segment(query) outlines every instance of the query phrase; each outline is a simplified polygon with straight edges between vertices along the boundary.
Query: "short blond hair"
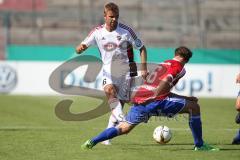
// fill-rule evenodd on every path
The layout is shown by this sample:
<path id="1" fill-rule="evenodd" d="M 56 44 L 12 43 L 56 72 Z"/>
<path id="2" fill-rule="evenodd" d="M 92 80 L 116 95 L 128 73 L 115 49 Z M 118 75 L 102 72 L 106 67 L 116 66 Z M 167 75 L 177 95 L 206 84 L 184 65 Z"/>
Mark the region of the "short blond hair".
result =
<path id="1" fill-rule="evenodd" d="M 115 13 L 119 14 L 119 9 L 118 5 L 114 4 L 116 3 L 111 2 L 106 4 L 105 3 L 104 10 L 104 15 L 105 15 L 107 11 L 111 11 Z"/>

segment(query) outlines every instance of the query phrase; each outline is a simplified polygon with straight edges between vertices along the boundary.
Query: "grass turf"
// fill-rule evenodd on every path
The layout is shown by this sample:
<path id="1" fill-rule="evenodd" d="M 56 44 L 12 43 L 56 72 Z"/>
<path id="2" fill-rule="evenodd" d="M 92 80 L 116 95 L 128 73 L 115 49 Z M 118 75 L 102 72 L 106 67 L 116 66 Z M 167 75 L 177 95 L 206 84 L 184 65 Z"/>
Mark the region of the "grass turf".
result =
<path id="1" fill-rule="evenodd" d="M 218 152 L 197 152 L 193 151 L 193 140 L 188 125 L 188 119 L 186 115 L 180 115 L 172 119 L 162 118 L 153 118 L 146 124 L 141 124 L 129 134 L 116 138 L 112 141 L 113 145 L 109 146 L 104 146 L 99 144 L 89 151 L 84 151 L 80 149 L 81 144 L 87 140 L 100 132 L 106 127 L 108 119 L 109 113 L 95 119 L 88 121 L 77 122 L 63 121 L 57 118 L 54 111 L 55 106 L 60 100 L 68 98 L 74 100 L 71 111 L 75 113 L 81 112 L 85 112 L 92 109 L 100 103 L 99 100 L 82 97 L 32 96 L 16 96 L 0 95 L 0 159 L 3 160 L 92 160 L 123 160 L 128 159 L 133 160 L 160 159 L 169 160 L 176 159 L 192 160 L 203 159 L 230 160 L 239 159 L 240 155 L 240 145 L 231 145 L 232 138 L 234 137 L 239 126 L 233 122 L 236 113 L 234 107 L 235 99 L 200 99 L 199 103 L 201 105 L 203 129 L 203 136 L 206 142 L 219 147 L 222 150 Z M 154 142 L 152 138 L 152 131 L 159 125 L 166 125 L 173 131 L 173 138 L 167 145 L 160 145 Z M 129 107 L 125 107 L 126 112 Z"/>

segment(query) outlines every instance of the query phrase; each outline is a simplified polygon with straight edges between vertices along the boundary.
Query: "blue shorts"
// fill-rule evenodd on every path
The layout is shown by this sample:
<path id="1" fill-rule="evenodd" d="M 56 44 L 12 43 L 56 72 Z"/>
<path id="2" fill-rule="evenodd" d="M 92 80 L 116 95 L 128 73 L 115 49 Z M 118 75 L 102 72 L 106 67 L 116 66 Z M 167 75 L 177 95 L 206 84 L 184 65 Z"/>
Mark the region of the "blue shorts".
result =
<path id="1" fill-rule="evenodd" d="M 166 97 L 165 99 L 161 100 L 156 100 L 143 105 L 144 104 L 133 105 L 130 110 L 126 116 L 126 122 L 130 124 L 138 124 L 143 122 L 147 123 L 147 122 L 151 116 L 163 116 L 172 117 L 182 110 L 185 105 L 186 101 L 184 98 L 174 97 Z"/>

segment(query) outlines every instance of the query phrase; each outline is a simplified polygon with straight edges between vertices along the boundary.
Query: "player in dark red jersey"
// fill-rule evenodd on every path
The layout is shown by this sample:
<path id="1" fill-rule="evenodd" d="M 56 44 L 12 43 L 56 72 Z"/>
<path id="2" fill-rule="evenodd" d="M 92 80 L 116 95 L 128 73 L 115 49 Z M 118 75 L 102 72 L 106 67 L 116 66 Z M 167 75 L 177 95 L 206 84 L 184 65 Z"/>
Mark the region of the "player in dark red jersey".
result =
<path id="1" fill-rule="evenodd" d="M 192 52 L 188 48 L 184 47 L 180 47 L 175 50 L 175 54 L 173 60 L 167 60 L 164 62 L 159 64 L 155 70 L 148 76 L 146 82 L 138 87 L 132 94 L 131 100 L 134 104 L 131 108 L 126 117 L 126 121 L 121 123 L 116 127 L 114 127 L 107 129 L 97 136 L 85 142 L 82 146 L 83 149 L 90 149 L 98 143 L 107 139 L 111 139 L 112 138 L 120 135 L 129 133 L 132 129 L 140 123 L 148 121 L 151 116 L 165 116 L 172 117 L 179 113 L 189 113 L 189 124 L 194 140 L 194 150 L 198 150 L 215 151 L 220 149 L 211 146 L 205 143 L 202 138 L 202 127 L 200 113 L 200 107 L 198 103 L 198 99 L 195 97 L 190 97 L 178 95 L 171 92 L 171 90 L 177 83 L 180 78 L 184 76 L 185 72 L 184 66 L 189 60 L 192 56 Z"/>

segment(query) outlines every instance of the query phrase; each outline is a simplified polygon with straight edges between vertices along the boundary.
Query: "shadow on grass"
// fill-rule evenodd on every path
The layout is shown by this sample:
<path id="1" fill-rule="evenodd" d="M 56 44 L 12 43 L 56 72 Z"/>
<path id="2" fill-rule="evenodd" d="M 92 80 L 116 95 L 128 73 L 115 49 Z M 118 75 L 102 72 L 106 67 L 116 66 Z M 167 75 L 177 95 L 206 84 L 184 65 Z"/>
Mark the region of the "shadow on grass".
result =
<path id="1" fill-rule="evenodd" d="M 169 150 L 173 151 L 186 150 L 193 150 L 193 144 L 189 143 L 181 144 L 159 144 L 151 143 L 145 144 L 129 143 L 130 144 L 124 143 L 126 144 L 120 143 L 114 143 L 113 145 L 120 148 L 128 150 L 128 149 L 135 150 L 139 150 L 140 148 L 145 150 L 146 149 L 151 149 L 155 148 L 159 150 Z"/>
<path id="2" fill-rule="evenodd" d="M 167 144 L 159 144 L 149 143 L 145 144 L 131 143 L 114 143 L 113 145 L 120 148 L 135 150 L 139 150 L 140 148 L 149 149 L 156 148 L 160 150 L 169 150 L 173 151 L 188 150 L 193 150 L 194 146 L 194 144 L 190 143 L 185 143 Z M 240 149 L 240 148 L 234 148 L 238 146 L 239 145 L 226 144 L 214 143 L 209 144 L 220 148 L 220 151 L 239 151 Z"/>
<path id="3" fill-rule="evenodd" d="M 220 148 L 221 151 L 235 151 L 233 150 L 239 151 L 240 149 L 240 148 Z"/>

